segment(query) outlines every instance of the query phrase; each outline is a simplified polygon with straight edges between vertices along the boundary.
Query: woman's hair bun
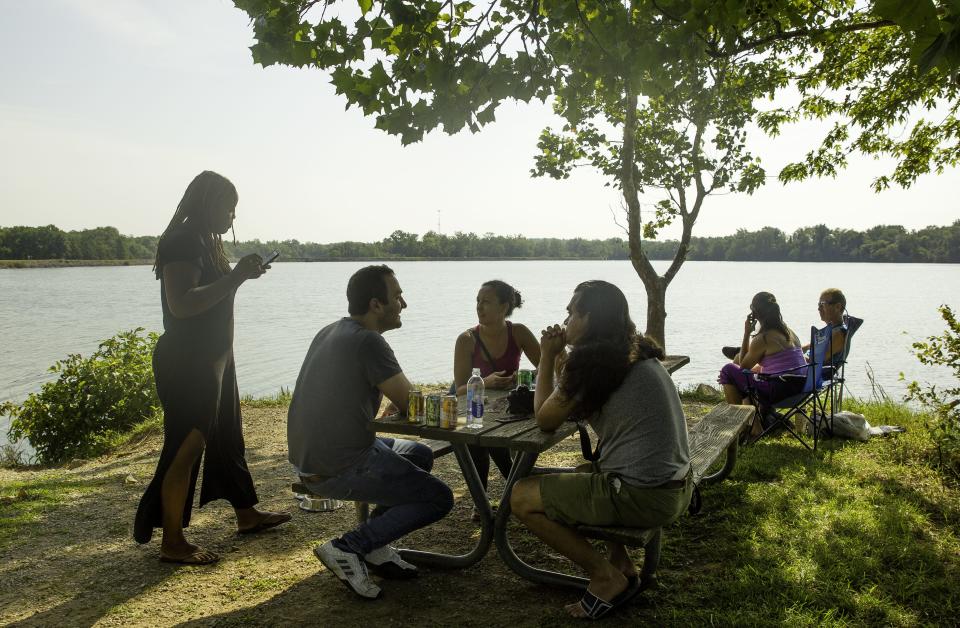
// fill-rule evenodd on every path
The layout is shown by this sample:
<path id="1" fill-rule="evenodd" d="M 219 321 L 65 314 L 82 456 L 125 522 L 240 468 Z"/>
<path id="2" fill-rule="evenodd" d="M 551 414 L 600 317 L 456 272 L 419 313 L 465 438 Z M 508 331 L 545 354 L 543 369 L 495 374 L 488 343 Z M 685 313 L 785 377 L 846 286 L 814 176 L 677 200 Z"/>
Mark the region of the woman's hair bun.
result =
<path id="1" fill-rule="evenodd" d="M 509 316 L 515 308 L 520 307 L 522 301 L 520 293 L 511 285 L 499 279 L 494 279 L 483 283 L 481 287 L 494 289 L 498 302 L 507 305 L 506 315 Z"/>

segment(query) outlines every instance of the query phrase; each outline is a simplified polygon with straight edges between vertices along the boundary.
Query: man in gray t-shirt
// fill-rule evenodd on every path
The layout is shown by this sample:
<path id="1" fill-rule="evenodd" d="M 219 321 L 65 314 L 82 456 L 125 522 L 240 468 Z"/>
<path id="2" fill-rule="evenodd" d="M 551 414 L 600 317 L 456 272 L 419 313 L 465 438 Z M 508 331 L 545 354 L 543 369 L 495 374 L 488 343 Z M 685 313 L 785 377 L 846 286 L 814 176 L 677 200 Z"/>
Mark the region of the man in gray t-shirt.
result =
<path id="1" fill-rule="evenodd" d="M 362 501 L 378 505 L 369 520 L 313 550 L 324 565 L 360 597 L 378 598 L 382 590 L 368 578 L 367 567 L 386 577 L 408 578 L 416 575 L 416 568 L 402 559 L 388 543 L 444 517 L 453 506 L 452 492 L 444 483 L 429 473 L 434 462 L 431 448 L 409 440 L 376 437 L 367 425 L 374 419 L 384 394 L 396 407 L 405 408 L 410 385 L 382 333 L 401 326 L 400 314 L 406 305 L 398 282 L 391 269 L 383 265 L 363 267 L 350 278 L 347 290 L 349 316 L 324 327 L 314 338 L 300 371 L 288 413 L 288 437 L 289 459 L 312 492 L 332 498 Z"/>
<path id="2" fill-rule="evenodd" d="M 306 355 L 289 409 L 288 422 L 289 459 L 300 475 L 336 476 L 359 459 L 374 445 L 375 435 L 367 428 L 380 406 L 382 395 L 378 385 L 402 373 L 393 351 L 380 333 L 366 328 L 352 317 L 346 317 L 325 327 L 316 335 Z"/>

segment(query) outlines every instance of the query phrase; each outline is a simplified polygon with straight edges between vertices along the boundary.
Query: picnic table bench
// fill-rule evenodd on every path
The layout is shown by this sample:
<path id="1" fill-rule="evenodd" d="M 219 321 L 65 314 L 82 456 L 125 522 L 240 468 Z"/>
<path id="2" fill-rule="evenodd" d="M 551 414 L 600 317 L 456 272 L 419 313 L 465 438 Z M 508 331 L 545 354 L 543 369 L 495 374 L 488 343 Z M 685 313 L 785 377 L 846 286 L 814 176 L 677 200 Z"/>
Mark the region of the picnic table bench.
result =
<path id="1" fill-rule="evenodd" d="M 585 578 L 549 571 L 531 566 L 518 557 L 512 548 L 507 533 L 507 525 L 510 518 L 510 491 L 516 480 L 531 474 L 573 471 L 573 468 L 535 468 L 537 456 L 577 432 L 577 423 L 566 422 L 553 432 L 545 432 L 537 426 L 532 415 L 514 416 L 488 408 L 481 428 L 469 428 L 461 423 L 455 430 L 409 423 L 405 417 L 384 417 L 371 423 L 370 428 L 374 432 L 416 436 L 433 450 L 435 457 L 454 452 L 480 519 L 481 531 L 474 548 L 463 555 L 450 555 L 420 550 L 400 549 L 403 558 L 424 567 L 463 568 L 477 563 L 494 543 L 505 563 L 520 575 L 535 582 L 584 588 L 589 581 Z M 739 435 L 753 417 L 753 406 L 732 406 L 720 403 L 689 432 L 689 441 L 694 480 L 698 484 L 716 483 L 729 475 L 736 463 Z M 498 510 L 495 515 L 468 451 L 469 444 L 487 447 L 506 447 L 516 454 Z M 580 526 L 579 531 L 587 537 L 618 542 L 631 547 L 642 546 L 646 550 L 641 574 L 641 586 L 648 587 L 655 583 L 662 533 L 660 529 L 647 530 L 622 527 Z M 672 373 L 690 361 L 687 356 L 667 356 L 663 365 Z M 722 469 L 709 475 L 704 475 L 724 451 L 727 457 Z M 367 504 L 357 503 L 358 518 L 363 521 L 368 513 Z M 294 492 L 310 493 L 302 483 L 294 483 Z M 490 390 L 491 398 L 501 397 L 506 393 Z"/>

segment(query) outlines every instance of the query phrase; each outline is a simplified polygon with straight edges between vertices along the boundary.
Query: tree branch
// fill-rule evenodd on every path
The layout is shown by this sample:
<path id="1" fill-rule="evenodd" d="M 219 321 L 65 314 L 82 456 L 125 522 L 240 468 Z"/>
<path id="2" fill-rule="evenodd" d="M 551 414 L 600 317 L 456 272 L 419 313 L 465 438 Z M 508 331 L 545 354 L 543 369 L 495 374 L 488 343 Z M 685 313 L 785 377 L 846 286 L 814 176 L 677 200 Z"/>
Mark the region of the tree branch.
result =
<path id="1" fill-rule="evenodd" d="M 634 177 L 635 140 L 637 96 L 628 81 L 625 81 L 625 109 L 626 117 L 623 128 L 623 146 L 621 152 L 621 186 L 624 199 L 627 205 L 629 246 L 632 265 L 648 290 L 654 287 L 660 279 L 642 248 L 641 235 L 642 231 L 639 202 Z"/>
<path id="2" fill-rule="evenodd" d="M 678 178 L 678 182 L 675 187 L 676 187 L 678 195 L 678 199 L 675 204 L 680 214 L 685 219 L 687 215 L 686 202 L 686 190 L 682 178 Z"/>
<path id="3" fill-rule="evenodd" d="M 697 130 L 694 138 L 692 160 L 696 190 L 696 197 L 693 207 L 688 211 L 686 205 L 686 197 L 681 187 L 681 197 L 683 204 L 681 211 L 683 228 L 679 245 L 670 266 L 663 276 L 664 283 L 668 286 L 686 260 L 692 235 L 692 229 L 696 221 L 704 199 L 707 194 L 703 182 L 699 156 L 705 124 L 698 121 L 695 126 Z"/>
<path id="4" fill-rule="evenodd" d="M 484 15 L 477 20 L 477 23 L 471 35 L 463 45 L 464 49 L 469 46 L 477 36 L 482 25 L 485 21 L 489 22 L 489 17 L 494 8 L 499 4 L 499 0 L 494 0 L 490 5 Z M 451 21 L 452 19 L 452 13 L 451 15 Z"/>
<path id="5" fill-rule="evenodd" d="M 652 3 L 655 9 L 661 13 L 664 17 L 676 23 L 681 24 L 684 22 L 683 17 L 673 15 L 667 12 L 664 8 L 660 6 L 656 0 L 653 0 Z"/>
<path id="6" fill-rule="evenodd" d="M 485 65 L 489 67 L 494 58 L 499 56 L 503 47 L 506 43 L 518 29 L 525 27 L 533 20 L 533 13 L 530 14 L 525 21 L 519 22 L 505 34 L 504 38 L 497 44 L 495 50 L 487 60 L 486 59 Z"/>
<path id="7" fill-rule="evenodd" d="M 629 240 L 629 229 L 618 221 L 617 216 L 612 207 L 610 209 L 614 224 L 622 230 Z M 627 209 L 621 206 L 621 210 L 624 210 L 627 214 Z"/>
<path id="8" fill-rule="evenodd" d="M 706 53 L 715 59 L 725 58 L 761 48 L 778 41 L 787 41 L 804 37 L 809 37 L 830 34 L 836 34 L 875 29 L 890 26 L 897 26 L 894 22 L 887 20 L 876 20 L 871 22 L 848 24 L 838 27 L 831 27 L 819 29 L 802 28 L 791 31 L 782 31 L 772 35 L 738 45 L 731 49 L 723 50 L 719 49 L 714 42 L 704 40 L 707 45 Z"/>
<path id="9" fill-rule="evenodd" d="M 310 0 L 303 3 L 298 13 L 301 20 L 303 19 L 306 13 L 322 0 Z M 324 2 L 324 7 L 321 16 L 321 21 L 323 21 L 323 17 L 325 16 L 326 10 L 329 5 Z"/>
<path id="10" fill-rule="evenodd" d="M 586 30 L 605 56 L 609 57 L 611 56 L 590 28 L 580 8 L 579 2 L 575 2 L 575 4 L 579 18 L 579 20 Z"/>

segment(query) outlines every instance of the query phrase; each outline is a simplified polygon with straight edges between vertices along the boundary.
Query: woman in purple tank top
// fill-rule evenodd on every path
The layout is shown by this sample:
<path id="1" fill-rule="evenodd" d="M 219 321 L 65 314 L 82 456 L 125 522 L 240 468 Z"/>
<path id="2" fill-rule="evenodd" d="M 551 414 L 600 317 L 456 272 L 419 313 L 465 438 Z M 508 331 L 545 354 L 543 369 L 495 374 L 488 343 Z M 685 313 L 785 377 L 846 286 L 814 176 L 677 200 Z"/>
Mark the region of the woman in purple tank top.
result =
<path id="1" fill-rule="evenodd" d="M 485 389 L 508 389 L 514 387 L 522 353 L 536 368 L 540 359 L 540 347 L 538 341 L 526 326 L 512 323 L 506 319 L 522 304 L 521 294 L 507 283 L 500 280 L 492 280 L 483 283 L 476 297 L 476 308 L 478 325 L 461 333 L 456 340 L 454 364 L 454 387 L 457 394 L 465 394 L 467 382 L 474 368 L 479 368 L 485 384 Z M 484 487 L 486 488 L 491 456 L 505 478 L 510 471 L 511 459 L 507 449 L 475 447 L 471 446 L 470 451 Z"/>
<path id="2" fill-rule="evenodd" d="M 744 369 L 760 372 L 780 372 L 796 369 L 794 373 L 804 376 L 806 363 L 798 336 L 785 325 L 774 294 L 759 291 L 752 299 L 749 312 L 744 324 L 744 332 L 740 350 L 733 360 L 722 368 L 718 377 L 727 403 L 738 404 L 747 402 L 747 375 L 743 373 Z M 795 385 L 769 381 L 753 381 L 753 385 L 763 400 L 770 402 L 778 401 L 798 392 L 802 382 Z M 755 436 L 762 431 L 761 422 L 755 422 L 753 428 Z M 759 322 L 759 331 L 753 333 Z"/>

